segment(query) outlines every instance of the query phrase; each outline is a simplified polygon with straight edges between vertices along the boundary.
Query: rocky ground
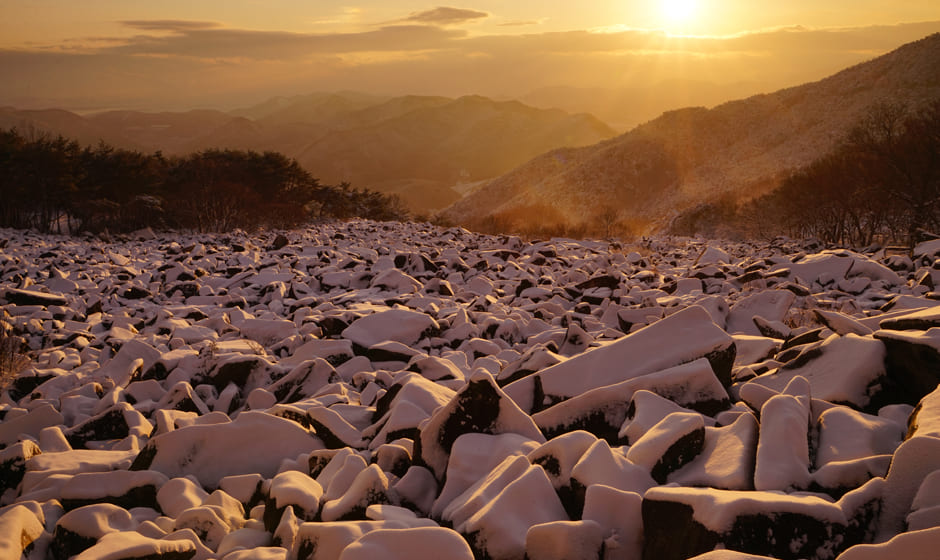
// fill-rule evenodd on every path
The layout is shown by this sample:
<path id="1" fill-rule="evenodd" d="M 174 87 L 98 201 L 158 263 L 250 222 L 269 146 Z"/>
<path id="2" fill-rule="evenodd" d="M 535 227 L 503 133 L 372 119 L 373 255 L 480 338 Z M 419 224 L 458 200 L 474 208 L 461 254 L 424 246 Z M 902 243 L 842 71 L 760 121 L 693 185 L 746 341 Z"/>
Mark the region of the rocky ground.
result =
<path id="1" fill-rule="evenodd" d="M 0 312 L 8 335 L 22 337 L 32 361 L 3 393 L 0 411 L 0 558 L 328 559 L 425 558 L 559 559 L 594 558 L 931 558 L 940 542 L 940 333 L 940 242 L 926 242 L 910 256 L 834 250 L 799 242 L 733 244 L 684 239 L 648 240 L 632 245 L 564 240 L 533 242 L 415 224 L 354 222 L 275 234 L 141 236 L 117 241 L 46 236 L 7 230 L 0 235 Z"/>

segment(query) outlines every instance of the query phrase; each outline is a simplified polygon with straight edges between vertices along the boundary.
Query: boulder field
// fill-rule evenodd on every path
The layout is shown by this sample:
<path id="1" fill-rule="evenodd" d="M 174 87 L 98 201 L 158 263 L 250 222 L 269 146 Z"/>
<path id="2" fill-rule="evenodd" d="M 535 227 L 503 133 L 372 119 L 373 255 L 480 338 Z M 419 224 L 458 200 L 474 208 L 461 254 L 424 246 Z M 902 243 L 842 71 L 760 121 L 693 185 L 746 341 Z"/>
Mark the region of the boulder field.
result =
<path id="1" fill-rule="evenodd" d="M 940 242 L 921 243 L 909 256 L 842 249 L 784 239 L 744 243 L 682 238 L 644 239 L 631 243 L 561 239 L 536 241 L 416 224 L 353 221 L 280 232 L 197 234 L 143 232 L 115 239 L 56 236 L 9 230 L 0 231 L 0 325 L 9 350 L 29 356 L 28 366 L 7 382 L 0 398 L 0 559 L 225 559 L 318 560 L 397 559 L 799 559 L 934 558 L 940 543 L 940 297 Z"/>

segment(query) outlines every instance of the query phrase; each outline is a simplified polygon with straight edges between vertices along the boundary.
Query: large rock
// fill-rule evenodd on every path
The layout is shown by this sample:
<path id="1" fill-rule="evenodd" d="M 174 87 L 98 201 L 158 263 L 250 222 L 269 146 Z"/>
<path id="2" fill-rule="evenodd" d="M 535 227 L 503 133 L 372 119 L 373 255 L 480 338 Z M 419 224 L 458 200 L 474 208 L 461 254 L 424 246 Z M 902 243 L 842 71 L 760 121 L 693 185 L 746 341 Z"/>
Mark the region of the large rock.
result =
<path id="1" fill-rule="evenodd" d="M 412 346 L 428 333 L 440 328 L 437 323 L 432 317 L 424 313 L 403 309 L 392 309 L 363 317 L 353 322 L 342 332 L 342 336 L 360 347 L 368 348 L 385 341 L 393 341 Z"/>
<path id="2" fill-rule="evenodd" d="M 755 466 L 754 485 L 757 490 L 769 490 L 786 491 L 806 489 L 810 486 L 809 428 L 810 416 L 809 400 L 786 394 L 772 396 L 761 408 L 761 419 Z"/>
<path id="3" fill-rule="evenodd" d="M 644 558 L 661 560 L 684 559 L 719 548 L 783 559 L 803 559 L 822 560 L 833 559 L 843 550 L 873 537 L 874 521 L 880 502 L 884 481 L 878 478 L 834 504 L 816 496 L 800 496 L 771 492 L 748 492 L 717 490 L 706 488 L 660 487 L 650 489 L 644 496 L 642 510 L 645 535 Z"/>
<path id="4" fill-rule="evenodd" d="M 706 427 L 704 447 L 696 458 L 669 476 L 667 481 L 678 483 L 683 486 L 702 486 L 730 490 L 753 490 L 754 474 L 758 436 L 758 421 L 752 413 L 742 413 L 730 425 L 721 427 Z"/>
<path id="5" fill-rule="evenodd" d="M 711 415 L 727 408 L 729 401 L 727 392 L 717 377 L 707 359 L 702 358 L 667 369 L 632 378 L 612 385 L 596 388 L 549 407 L 531 416 L 537 425 L 550 437 L 574 430 L 586 430 L 616 445 L 622 437 L 620 432 L 629 415 L 634 394 L 640 391 L 649 391 L 684 407 Z"/>
<path id="6" fill-rule="evenodd" d="M 221 479 L 227 476 L 258 473 L 267 478 L 274 477 L 283 458 L 293 459 L 302 454 L 323 448 L 322 442 L 313 434 L 294 422 L 260 412 L 249 411 L 240 413 L 234 421 L 207 425 L 194 425 L 155 436 L 140 452 L 131 468 L 135 470 L 157 470 L 171 478 L 192 475 L 205 487 L 217 487 Z"/>
<path id="7" fill-rule="evenodd" d="M 524 456 L 509 457 L 501 464 L 450 504 L 443 512 L 443 518 L 451 522 L 455 530 L 465 535 L 473 548 L 486 557 L 522 560 L 525 556 L 526 533 L 531 527 L 544 523 L 568 520 L 568 516 L 542 467 L 530 464 Z"/>
<path id="8" fill-rule="evenodd" d="M 691 461 L 702 451 L 705 441 L 705 424 L 701 415 L 690 412 L 675 412 L 666 417 L 654 426 L 634 443 L 627 451 L 626 458 L 634 464 L 647 468 L 654 480 L 661 484 L 665 484 L 668 475 Z"/>
<path id="9" fill-rule="evenodd" d="M 44 531 L 43 522 L 34 514 L 32 510 L 24 505 L 16 505 L 0 510 L 0 558 L 13 560 L 25 557 L 32 548 L 34 543 L 42 536 Z"/>
<path id="10" fill-rule="evenodd" d="M 899 399 L 913 405 L 937 387 L 940 382 L 940 327 L 933 327 L 924 332 L 912 331 L 880 330 L 875 332 L 874 337 L 883 342 L 886 349 L 885 363 L 888 374 L 897 390 Z"/>
<path id="11" fill-rule="evenodd" d="M 596 388 L 614 384 L 701 358 L 707 358 L 715 373 L 725 386 L 730 385 L 730 371 L 734 361 L 735 349 L 733 338 L 714 323 L 706 310 L 698 305 L 683 310 L 610 344 L 596 348 L 507 385 L 505 391 L 525 412 L 536 412 L 550 405 Z"/>
<path id="12" fill-rule="evenodd" d="M 109 503 L 128 509 L 136 507 L 147 507 L 158 510 L 157 494 L 168 479 L 163 473 L 152 471 L 111 471 L 100 473 L 81 473 L 74 476 L 63 485 L 61 492 L 61 501 L 64 508 L 70 510 L 84 506 L 99 503 Z"/>
<path id="13" fill-rule="evenodd" d="M 444 556 L 450 560 L 473 560 L 473 554 L 466 542 L 456 531 L 442 527 L 418 527 L 409 529 L 380 529 L 366 533 L 343 550 L 339 560 L 372 560 L 378 558 L 386 560 L 435 560 Z"/>
<path id="14" fill-rule="evenodd" d="M 910 415 L 908 422 L 907 438 L 915 436 L 928 436 L 940 438 L 940 386 L 939 386 L 920 401 Z"/>
<path id="15" fill-rule="evenodd" d="M 420 453 L 415 452 L 435 474 L 439 480 L 443 480 L 452 446 L 459 436 L 469 433 L 499 434 L 504 433 L 515 433 L 544 444 L 545 438 L 531 418 L 517 406 L 497 385 L 491 376 L 483 370 L 473 375 L 465 386 L 457 392 L 448 404 L 438 409 L 421 429 L 420 440 Z"/>
<path id="16" fill-rule="evenodd" d="M 822 342 L 806 346 L 798 356 L 776 369 L 752 379 L 746 384 L 764 387 L 780 394 L 795 377 L 802 376 L 809 381 L 812 397 L 865 410 L 874 410 L 894 400 L 888 389 L 889 382 L 885 368 L 885 346 L 879 340 L 850 334 L 845 336 L 833 335 Z"/>

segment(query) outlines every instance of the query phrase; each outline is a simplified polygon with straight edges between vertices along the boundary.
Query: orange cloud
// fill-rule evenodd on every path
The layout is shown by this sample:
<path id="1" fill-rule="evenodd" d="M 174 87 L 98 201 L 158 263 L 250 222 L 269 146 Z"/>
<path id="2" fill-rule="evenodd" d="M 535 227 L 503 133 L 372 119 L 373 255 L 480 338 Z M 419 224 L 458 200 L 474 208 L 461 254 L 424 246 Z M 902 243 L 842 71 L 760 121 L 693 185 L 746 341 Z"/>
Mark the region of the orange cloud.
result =
<path id="1" fill-rule="evenodd" d="M 475 20 L 489 17 L 489 13 L 474 10 L 449 7 L 439 7 L 428 10 L 413 13 L 401 21 L 437 25 L 453 25 Z"/>

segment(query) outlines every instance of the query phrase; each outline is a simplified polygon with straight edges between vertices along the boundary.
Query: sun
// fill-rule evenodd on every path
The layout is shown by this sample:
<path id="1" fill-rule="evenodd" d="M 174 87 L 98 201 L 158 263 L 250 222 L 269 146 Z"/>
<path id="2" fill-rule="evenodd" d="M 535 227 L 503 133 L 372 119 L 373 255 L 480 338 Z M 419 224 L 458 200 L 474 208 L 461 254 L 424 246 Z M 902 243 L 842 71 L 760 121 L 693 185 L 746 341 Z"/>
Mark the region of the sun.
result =
<path id="1" fill-rule="evenodd" d="M 691 23 L 696 17 L 698 10 L 698 0 L 660 0 L 659 4 L 661 16 L 665 22 L 671 25 L 678 25 Z"/>

